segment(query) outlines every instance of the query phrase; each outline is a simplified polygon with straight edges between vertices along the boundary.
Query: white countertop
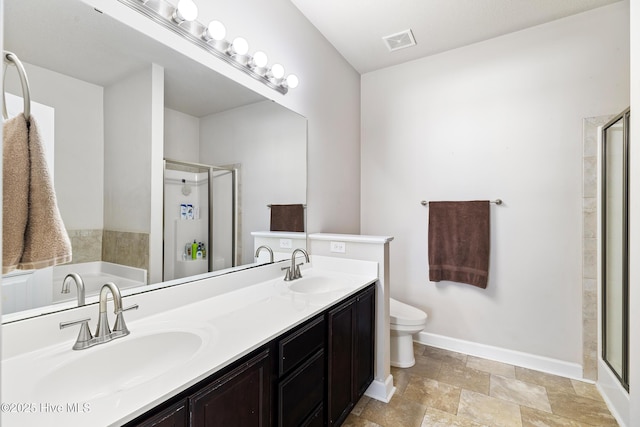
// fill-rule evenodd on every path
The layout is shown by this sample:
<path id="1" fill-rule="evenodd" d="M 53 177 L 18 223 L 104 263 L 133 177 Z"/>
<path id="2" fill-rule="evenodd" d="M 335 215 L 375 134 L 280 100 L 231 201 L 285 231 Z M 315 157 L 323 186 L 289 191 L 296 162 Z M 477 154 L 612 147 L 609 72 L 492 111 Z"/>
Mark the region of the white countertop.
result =
<path id="1" fill-rule="evenodd" d="M 336 265 L 319 262 L 312 268 L 303 270 L 303 280 L 320 277 L 340 283 L 336 290 L 313 294 L 293 292 L 289 287 L 299 281 L 285 282 L 280 278 L 256 282 L 171 309 L 147 315 L 126 315 L 131 335 L 85 350 L 71 350 L 78 327 L 72 328 L 74 338 L 52 343 L 40 348 L 29 346 L 10 352 L 3 351 L 2 372 L 2 427 L 33 425 L 61 426 L 120 425 L 131 420 L 235 361 L 290 329 L 377 280 L 377 263 L 361 262 L 354 270 L 346 260 L 338 260 Z M 140 342 L 148 352 L 156 346 L 158 358 L 142 359 L 135 349 Z M 135 296 L 141 310 L 163 291 Z M 173 288 L 171 292 L 190 292 L 188 284 Z M 83 309 L 92 311 L 92 319 L 98 318 L 96 305 Z M 109 362 L 93 365 L 94 360 L 106 358 Z M 11 330 L 9 340 L 16 340 L 17 330 Z M 61 316 L 51 316 L 56 328 Z M 173 339 L 190 338 L 175 345 Z M 217 278 L 211 278 L 212 284 L 203 289 L 210 289 Z M 163 369 L 154 370 L 159 363 Z M 350 274 L 343 271 L 353 271 L 359 274 Z M 194 288 L 202 285 L 194 281 Z M 95 321 L 89 324 L 94 330 Z M 191 353 L 190 347 L 198 349 Z M 232 280 L 224 277 L 218 280 Z"/>

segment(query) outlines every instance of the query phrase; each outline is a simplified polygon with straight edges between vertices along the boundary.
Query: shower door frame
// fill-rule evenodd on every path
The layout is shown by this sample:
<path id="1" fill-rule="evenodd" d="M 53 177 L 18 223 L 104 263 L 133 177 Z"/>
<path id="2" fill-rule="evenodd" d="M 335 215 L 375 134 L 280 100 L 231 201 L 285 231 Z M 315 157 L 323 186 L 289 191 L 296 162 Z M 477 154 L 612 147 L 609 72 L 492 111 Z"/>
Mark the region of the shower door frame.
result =
<path id="1" fill-rule="evenodd" d="M 231 167 L 222 167 L 192 162 L 188 162 L 166 158 L 163 161 L 163 183 L 164 181 L 164 173 L 167 168 L 167 163 L 181 166 L 208 170 L 208 211 L 209 215 L 208 232 L 209 243 L 208 266 L 208 272 L 212 272 L 214 267 L 214 257 L 210 250 L 213 246 L 213 217 L 212 213 L 213 209 L 213 174 L 217 171 L 226 171 L 232 173 L 232 243 L 231 247 L 232 267 L 238 266 L 238 242 L 240 241 L 239 230 L 239 221 L 238 217 L 239 213 L 238 204 L 239 199 L 238 190 L 238 169 Z M 164 207 L 163 209 L 163 231 L 164 229 Z M 164 198 L 164 186 L 163 184 L 163 200 Z M 163 268 L 163 276 L 164 274 L 164 266 Z"/>
<path id="2" fill-rule="evenodd" d="M 601 171 L 602 180 L 601 191 L 602 202 L 601 217 L 601 285 L 601 326 L 602 342 L 601 355 L 602 359 L 624 388 L 629 392 L 629 154 L 629 138 L 630 108 L 627 109 L 614 117 L 602 127 L 602 139 L 601 154 L 602 158 Z M 622 258 L 622 317 L 622 361 L 621 372 L 617 371 L 608 360 L 607 347 L 607 223 L 607 187 L 606 183 L 607 173 L 607 129 L 622 119 L 623 128 L 623 178 L 622 201 L 623 205 L 622 242 L 623 253 Z"/>

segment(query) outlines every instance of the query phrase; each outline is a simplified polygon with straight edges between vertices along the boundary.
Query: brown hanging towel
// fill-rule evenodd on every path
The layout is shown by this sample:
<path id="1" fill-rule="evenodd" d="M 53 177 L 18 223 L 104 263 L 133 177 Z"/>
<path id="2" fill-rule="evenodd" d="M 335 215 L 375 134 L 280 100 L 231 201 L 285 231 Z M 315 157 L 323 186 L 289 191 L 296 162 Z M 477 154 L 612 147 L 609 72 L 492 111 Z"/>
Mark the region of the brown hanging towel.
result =
<path id="1" fill-rule="evenodd" d="M 303 204 L 294 204 L 280 205 L 272 204 L 271 207 L 270 231 L 302 232 L 304 232 L 304 208 Z"/>
<path id="2" fill-rule="evenodd" d="M 486 289 L 488 278 L 490 243 L 490 201 L 466 201 L 464 202 L 429 202 L 428 249 L 429 281 L 438 282 L 443 280 L 469 284 Z"/>

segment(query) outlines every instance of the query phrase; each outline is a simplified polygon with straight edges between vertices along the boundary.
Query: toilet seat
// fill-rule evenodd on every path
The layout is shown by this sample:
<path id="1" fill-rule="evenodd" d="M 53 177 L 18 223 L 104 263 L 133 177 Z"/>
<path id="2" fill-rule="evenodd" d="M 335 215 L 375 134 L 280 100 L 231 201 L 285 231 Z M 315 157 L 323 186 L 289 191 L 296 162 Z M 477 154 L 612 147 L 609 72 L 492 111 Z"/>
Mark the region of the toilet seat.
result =
<path id="1" fill-rule="evenodd" d="M 390 298 L 390 323 L 392 324 L 403 326 L 422 326 L 426 323 L 427 315 L 423 311 L 409 305 L 403 303 L 392 298 Z"/>

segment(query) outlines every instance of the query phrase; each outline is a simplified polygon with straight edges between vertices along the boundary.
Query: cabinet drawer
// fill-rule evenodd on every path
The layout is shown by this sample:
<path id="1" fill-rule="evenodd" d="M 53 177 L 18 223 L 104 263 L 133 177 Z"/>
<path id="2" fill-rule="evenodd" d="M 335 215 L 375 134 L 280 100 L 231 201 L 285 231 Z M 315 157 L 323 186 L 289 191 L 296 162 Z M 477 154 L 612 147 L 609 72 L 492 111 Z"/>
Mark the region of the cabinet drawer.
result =
<path id="1" fill-rule="evenodd" d="M 324 351 L 320 350 L 305 363 L 280 382 L 278 389 L 278 423 L 279 427 L 289 427 L 300 426 L 313 412 L 322 402 L 324 397 Z"/>
<path id="2" fill-rule="evenodd" d="M 279 376 L 283 376 L 302 362 L 309 356 L 324 347 L 325 333 L 325 326 L 324 317 L 320 317 L 315 320 L 280 340 L 278 345 L 279 363 Z"/>

